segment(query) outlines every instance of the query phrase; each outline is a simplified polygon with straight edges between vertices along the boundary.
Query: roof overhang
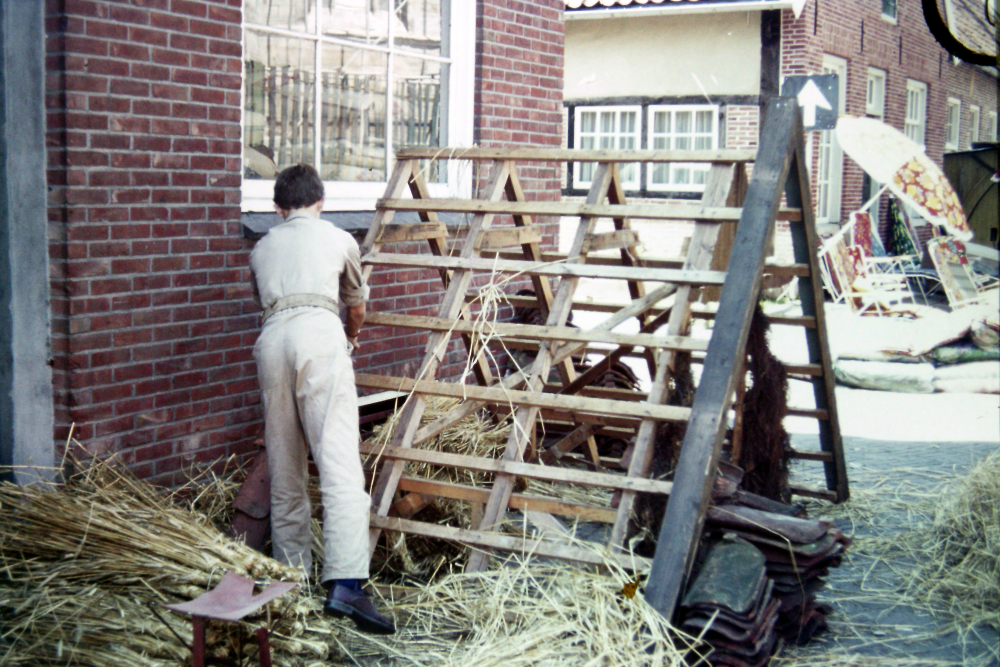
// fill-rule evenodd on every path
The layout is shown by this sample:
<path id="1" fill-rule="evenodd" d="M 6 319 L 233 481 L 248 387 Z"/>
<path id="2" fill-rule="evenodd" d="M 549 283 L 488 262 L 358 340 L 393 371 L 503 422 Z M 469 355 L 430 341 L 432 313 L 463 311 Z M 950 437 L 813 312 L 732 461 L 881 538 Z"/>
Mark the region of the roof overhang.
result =
<path id="1" fill-rule="evenodd" d="M 674 0 L 668 3 L 651 5 L 621 4 L 614 6 L 567 8 L 564 14 L 566 20 L 586 20 L 665 15 L 706 14 L 792 9 L 797 19 L 808 0 L 731 0 L 723 2 L 678 2 Z"/>

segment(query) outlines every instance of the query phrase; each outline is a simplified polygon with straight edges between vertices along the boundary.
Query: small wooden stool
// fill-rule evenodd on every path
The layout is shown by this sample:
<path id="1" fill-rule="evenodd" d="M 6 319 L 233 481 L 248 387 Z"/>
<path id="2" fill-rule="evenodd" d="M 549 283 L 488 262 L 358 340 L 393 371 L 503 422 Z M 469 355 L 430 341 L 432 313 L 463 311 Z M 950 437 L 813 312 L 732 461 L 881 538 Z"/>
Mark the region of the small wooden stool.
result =
<path id="1" fill-rule="evenodd" d="M 193 667 L 206 667 L 205 625 L 207 618 L 235 622 L 256 611 L 269 602 L 283 595 L 297 586 L 295 582 L 278 582 L 270 584 L 258 595 L 253 594 L 254 580 L 232 573 L 227 573 L 215 588 L 188 602 L 168 605 L 162 605 L 167 609 L 192 616 L 193 625 L 192 656 Z M 256 631 L 260 644 L 259 652 L 261 667 L 271 667 L 268 628 L 262 627 Z"/>

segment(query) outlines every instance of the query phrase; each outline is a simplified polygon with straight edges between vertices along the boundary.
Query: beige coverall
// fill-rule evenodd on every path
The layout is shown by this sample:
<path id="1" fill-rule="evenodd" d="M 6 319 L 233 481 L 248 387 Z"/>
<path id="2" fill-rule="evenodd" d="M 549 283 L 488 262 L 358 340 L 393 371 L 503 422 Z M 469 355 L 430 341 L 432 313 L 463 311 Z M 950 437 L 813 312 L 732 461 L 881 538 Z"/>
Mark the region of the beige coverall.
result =
<path id="1" fill-rule="evenodd" d="M 254 350 L 264 407 L 265 441 L 271 484 L 272 553 L 278 561 L 311 570 L 310 505 L 307 492 L 309 450 L 318 469 L 323 510 L 324 565 L 321 580 L 368 578 L 368 546 L 369 496 L 364 489 L 364 477 L 359 455 L 359 433 L 357 395 L 348 345 L 339 314 L 321 307 L 301 306 L 278 311 L 265 320 Z M 296 211 L 282 224 L 273 228 L 257 243 L 249 258 L 261 303 L 266 308 L 285 296 L 307 294 L 322 295 L 351 307 L 367 300 L 368 288 L 363 282 L 358 245 L 349 234 L 324 221 Z"/>

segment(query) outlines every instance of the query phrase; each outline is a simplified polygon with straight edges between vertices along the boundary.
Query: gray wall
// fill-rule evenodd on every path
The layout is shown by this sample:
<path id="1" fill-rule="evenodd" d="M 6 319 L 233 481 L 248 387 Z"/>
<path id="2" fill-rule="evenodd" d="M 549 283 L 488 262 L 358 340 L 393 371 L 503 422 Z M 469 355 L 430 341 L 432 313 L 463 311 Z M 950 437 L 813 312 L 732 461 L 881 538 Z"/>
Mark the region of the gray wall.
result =
<path id="1" fill-rule="evenodd" d="M 0 1 L 0 152 L 2 167 L 0 174 L 0 464 L 18 466 L 14 476 L 21 482 L 29 481 L 37 474 L 25 467 L 41 466 L 45 475 L 50 477 L 54 460 L 52 380 L 50 365 L 49 292 L 45 163 L 44 60 L 43 0 Z"/>

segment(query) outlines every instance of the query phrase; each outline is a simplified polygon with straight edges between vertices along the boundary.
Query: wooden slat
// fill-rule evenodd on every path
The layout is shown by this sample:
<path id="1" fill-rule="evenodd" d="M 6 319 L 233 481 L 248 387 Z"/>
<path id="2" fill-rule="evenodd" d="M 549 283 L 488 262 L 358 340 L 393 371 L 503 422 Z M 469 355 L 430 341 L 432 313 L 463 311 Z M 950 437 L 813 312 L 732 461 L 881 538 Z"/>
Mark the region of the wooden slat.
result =
<path id="1" fill-rule="evenodd" d="M 435 238 L 447 238 L 448 234 L 445 224 L 441 222 L 423 222 L 421 223 L 399 224 L 391 224 L 383 225 L 377 239 L 377 243 L 391 243 L 424 240 Z"/>
<path id="2" fill-rule="evenodd" d="M 606 414 L 666 421 L 685 421 L 690 413 L 689 409 L 676 406 L 656 405 L 567 395 L 511 390 L 495 387 L 483 387 L 425 380 L 417 381 L 412 379 L 357 373 L 355 380 L 359 387 L 384 390 L 395 390 L 463 399 L 467 399 L 519 406 L 527 406 L 601 415 Z"/>
<path id="3" fill-rule="evenodd" d="M 496 260 L 474 257 L 450 257 L 427 255 L 373 252 L 361 258 L 364 265 L 384 265 L 438 269 L 442 268 L 476 270 L 480 271 L 581 278 L 601 278 L 621 280 L 639 280 L 697 285 L 721 285 L 725 280 L 725 272 L 715 271 L 690 271 L 678 269 L 654 269 L 639 267 L 605 266 L 582 264 L 551 264 L 511 260 Z"/>
<path id="4" fill-rule="evenodd" d="M 632 249 L 640 243 L 637 231 L 630 229 L 624 229 L 613 232 L 598 234 L 593 234 L 586 239 L 582 251 L 585 253 L 616 249 Z"/>
<path id="5" fill-rule="evenodd" d="M 789 407 L 787 410 L 787 415 L 791 416 L 811 418 L 824 421 L 829 419 L 829 412 L 824 409 L 811 409 L 805 408 Z"/>
<path id="6" fill-rule="evenodd" d="M 729 278 L 723 288 L 713 334 L 683 443 L 675 476 L 676 484 L 668 502 L 646 591 L 646 600 L 667 618 L 672 617 L 692 565 L 704 522 L 705 511 L 713 485 L 713 477 L 734 391 L 735 375 L 745 359 L 745 345 L 763 273 L 765 243 L 779 207 L 798 140 L 802 138 L 801 121 L 797 105 L 793 98 L 772 98 L 766 108 L 760 148 L 734 244 L 728 272 Z"/>
<path id="7" fill-rule="evenodd" d="M 537 511 L 587 521 L 610 523 L 614 520 L 614 510 L 596 506 L 575 504 L 545 497 L 514 493 L 511 497 L 510 508 L 522 511 Z M 487 503 L 489 496 L 488 489 L 426 479 L 403 476 L 400 480 L 399 489 L 403 491 L 470 502 Z"/>
<path id="8" fill-rule="evenodd" d="M 381 529 L 446 540 L 474 546 L 513 552 L 529 553 L 537 556 L 553 558 L 592 565 L 605 565 L 605 559 L 610 560 L 627 569 L 641 570 L 648 567 L 649 560 L 637 556 L 621 554 L 602 553 L 597 544 L 592 548 L 577 546 L 544 538 L 520 538 L 488 531 L 471 530 L 437 524 L 431 524 L 392 517 L 372 515 L 370 521 L 372 526 Z"/>
<path id="9" fill-rule="evenodd" d="M 631 478 L 620 474 L 600 473 L 570 468 L 455 454 L 431 450 L 372 445 L 366 441 L 359 448 L 363 454 L 395 461 L 405 461 L 498 474 L 508 475 L 546 481 L 591 486 L 615 490 L 625 490 L 648 493 L 669 494 L 673 487 L 672 482 L 642 478 Z"/>
<path id="10" fill-rule="evenodd" d="M 819 364 L 784 364 L 786 371 L 789 375 L 805 375 L 817 377 L 823 375 L 823 367 Z"/>
<path id="11" fill-rule="evenodd" d="M 832 453 L 819 451 L 808 452 L 792 449 L 789 456 L 794 459 L 809 460 L 826 462 L 830 462 L 834 459 Z"/>
<path id="12" fill-rule="evenodd" d="M 390 211 L 429 211 L 459 213 L 490 213 L 500 215 L 527 215 L 611 218 L 622 218 L 675 221 L 708 221 L 733 223 L 739 220 L 740 208 L 708 207 L 686 204 L 597 204 L 563 201 L 488 201 L 477 199 L 430 199 L 424 200 L 395 198 L 397 199 L 381 199 L 376 202 L 376 209 Z"/>
<path id="13" fill-rule="evenodd" d="M 525 148 L 486 148 L 470 147 L 438 148 L 404 147 L 397 152 L 397 159 L 412 159 L 447 160 L 451 159 L 468 160 L 512 160 L 520 162 L 539 161 L 557 162 L 572 161 L 597 162 L 708 162 L 718 163 L 753 162 L 757 151 L 751 150 L 675 151 L 659 150 L 632 151 Z"/>
<path id="14" fill-rule="evenodd" d="M 776 316 L 772 315 L 767 317 L 768 323 L 776 325 L 784 325 L 797 326 L 812 329 L 816 329 L 816 321 L 815 317 L 809 316 Z"/>
<path id="15" fill-rule="evenodd" d="M 366 320 L 368 324 L 410 329 L 504 336 L 518 336 L 525 339 L 548 341 L 594 342 L 693 351 L 705 351 L 708 345 L 707 341 L 684 336 L 662 336 L 654 334 L 627 334 L 604 330 L 584 330 L 567 327 L 553 327 L 500 322 L 479 324 L 462 320 L 453 321 L 427 316 L 403 315 L 376 312 L 369 315 Z"/>
<path id="16" fill-rule="evenodd" d="M 830 501 L 831 502 L 837 502 L 837 495 L 835 491 L 824 489 L 819 489 L 797 486 L 790 486 L 790 491 L 792 495 L 816 498 Z"/>
<path id="17" fill-rule="evenodd" d="M 477 240 L 477 248 L 483 250 L 492 250 L 526 244 L 536 244 L 541 242 L 542 238 L 541 229 L 535 226 L 528 227 L 515 227 L 492 229 L 481 234 Z"/>

